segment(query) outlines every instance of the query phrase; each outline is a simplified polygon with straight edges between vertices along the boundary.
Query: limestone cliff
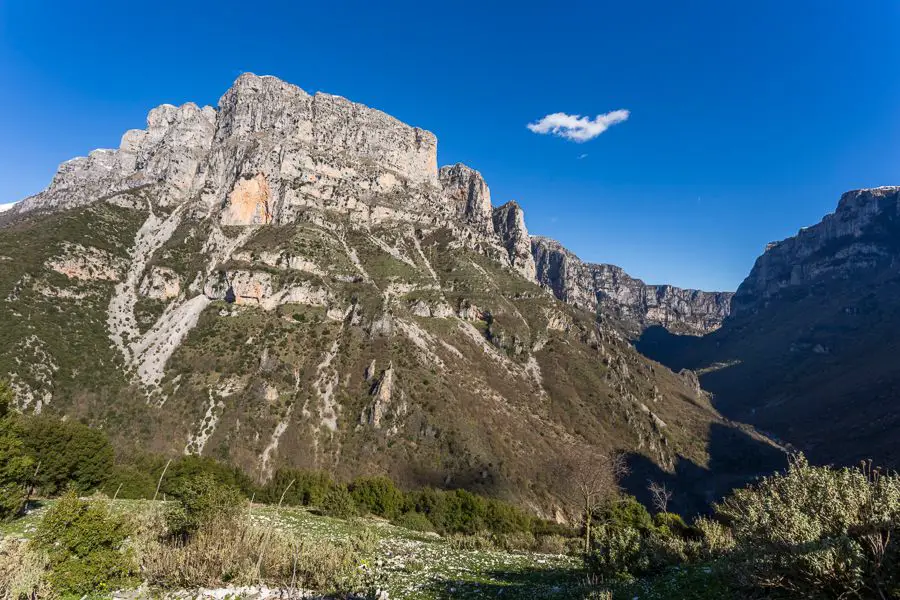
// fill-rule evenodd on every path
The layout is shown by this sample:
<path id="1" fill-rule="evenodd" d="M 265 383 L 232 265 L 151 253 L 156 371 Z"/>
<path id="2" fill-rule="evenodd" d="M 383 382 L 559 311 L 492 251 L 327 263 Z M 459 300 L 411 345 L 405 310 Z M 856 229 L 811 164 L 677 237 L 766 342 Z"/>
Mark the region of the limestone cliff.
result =
<path id="1" fill-rule="evenodd" d="M 534 235 L 531 242 L 539 282 L 553 291 L 561 300 L 592 311 L 602 309 L 611 312 L 632 325 L 635 333 L 649 325 L 661 325 L 674 332 L 701 335 L 716 330 L 730 311 L 732 292 L 708 292 L 665 285 L 649 285 L 628 275 L 619 267 L 607 264 L 585 263 L 555 240 Z"/>
<path id="2" fill-rule="evenodd" d="M 891 267 L 900 259 L 897 243 L 897 223 L 900 216 L 900 187 L 880 187 L 851 191 L 843 194 L 834 213 L 825 216 L 820 223 L 800 230 L 796 236 L 769 244 L 735 294 L 732 307 L 735 315 L 756 310 L 781 295 L 810 288 L 816 284 L 835 279 L 846 279 L 858 272 L 882 266 Z"/>

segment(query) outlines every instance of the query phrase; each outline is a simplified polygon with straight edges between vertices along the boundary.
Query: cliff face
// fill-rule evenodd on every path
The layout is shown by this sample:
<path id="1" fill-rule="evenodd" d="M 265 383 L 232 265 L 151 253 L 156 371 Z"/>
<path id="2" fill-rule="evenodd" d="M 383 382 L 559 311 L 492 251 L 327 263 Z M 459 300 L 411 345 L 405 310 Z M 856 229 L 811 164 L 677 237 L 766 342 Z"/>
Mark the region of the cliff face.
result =
<path id="1" fill-rule="evenodd" d="M 835 213 L 828 215 L 818 224 L 801 230 L 796 236 L 769 244 L 764 253 L 757 260 L 748 276 L 737 290 L 733 303 L 733 312 L 737 315 L 757 310 L 780 296 L 811 289 L 815 284 L 838 279 L 847 279 L 862 271 L 895 265 L 899 254 L 897 236 L 900 220 L 900 187 L 881 187 L 847 192 L 841 198 Z"/>
<path id="2" fill-rule="evenodd" d="M 664 285 L 649 285 L 628 275 L 619 267 L 613 265 L 585 263 L 555 240 L 534 236 L 532 240 L 532 248 L 539 282 L 552 290 L 561 300 L 592 311 L 603 309 L 630 323 L 635 333 L 648 325 L 660 325 L 674 332 L 701 335 L 716 330 L 729 313 L 733 294 L 729 292 L 707 292 Z"/>
<path id="3" fill-rule="evenodd" d="M 0 219 L 0 375 L 11 380 L 20 410 L 54 412 L 89 421 L 114 433 L 120 445 L 215 456 L 237 463 L 264 479 L 280 466 L 331 469 L 342 475 L 387 471 L 404 483 L 476 487 L 551 511 L 561 465 L 574 453 L 629 449 L 648 463 L 671 469 L 680 456 L 705 466 L 710 458 L 703 443 L 713 426 L 737 432 L 688 380 L 646 360 L 633 349 L 615 323 L 558 300 L 535 283 L 535 261 L 521 208 L 514 201 L 493 209 L 488 186 L 478 172 L 462 164 L 437 169 L 435 135 L 334 95 L 308 93 L 277 79 L 246 74 L 211 108 L 162 106 L 150 112 L 147 129 L 126 132 L 119 147 L 64 163 L 46 190 L 22 202 Z"/>

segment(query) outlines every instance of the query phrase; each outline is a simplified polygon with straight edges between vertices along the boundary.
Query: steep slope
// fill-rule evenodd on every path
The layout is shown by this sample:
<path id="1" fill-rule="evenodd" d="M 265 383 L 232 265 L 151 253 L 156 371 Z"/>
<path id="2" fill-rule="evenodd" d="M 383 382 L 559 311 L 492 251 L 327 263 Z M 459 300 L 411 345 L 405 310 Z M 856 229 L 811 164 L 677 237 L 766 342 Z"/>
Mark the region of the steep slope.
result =
<path id="1" fill-rule="evenodd" d="M 721 329 L 701 340 L 674 339 L 660 330 L 648 331 L 637 347 L 674 367 L 701 369 L 703 387 L 715 393 L 716 406 L 731 417 L 748 421 L 803 450 L 820 462 L 852 463 L 869 458 L 892 467 L 900 466 L 897 442 L 900 429 L 900 375 L 896 359 L 900 346 L 896 334 L 900 319 L 900 187 L 887 187 L 849 192 L 841 197 L 836 212 L 784 241 L 769 244 L 733 297 L 733 312 Z"/>
<path id="2" fill-rule="evenodd" d="M 385 471 L 407 484 L 465 485 L 550 511 L 557 507 L 565 463 L 575 454 L 626 450 L 665 471 L 684 459 L 703 468 L 710 462 L 709 431 L 720 427 L 771 451 L 771 446 L 718 416 L 694 381 L 642 358 L 613 323 L 558 300 L 534 282 L 535 266 L 521 209 L 513 202 L 494 209 L 482 175 L 462 164 L 437 169 L 435 136 L 335 95 L 311 94 L 274 78 L 245 74 L 221 99 L 217 108 L 162 106 L 150 112 L 147 130 L 126 132 L 119 150 L 100 150 L 62 165 L 49 188 L 4 214 L 0 231 L 0 371 L 12 379 L 21 409 L 52 411 L 105 427 L 121 446 L 209 455 L 232 461 L 266 479 L 278 465 L 328 469 L 343 475 Z M 748 476 L 740 466 L 722 476 Z"/>
<path id="3" fill-rule="evenodd" d="M 635 334 L 652 325 L 660 325 L 674 333 L 701 335 L 716 330 L 730 311 L 733 293 L 727 292 L 708 292 L 665 285 L 647 285 L 643 281 L 633 278 L 615 265 L 585 263 L 555 240 L 534 236 L 531 240 L 538 281 L 553 291 L 558 298 L 571 304 L 594 311 L 599 310 L 615 315 Z"/>

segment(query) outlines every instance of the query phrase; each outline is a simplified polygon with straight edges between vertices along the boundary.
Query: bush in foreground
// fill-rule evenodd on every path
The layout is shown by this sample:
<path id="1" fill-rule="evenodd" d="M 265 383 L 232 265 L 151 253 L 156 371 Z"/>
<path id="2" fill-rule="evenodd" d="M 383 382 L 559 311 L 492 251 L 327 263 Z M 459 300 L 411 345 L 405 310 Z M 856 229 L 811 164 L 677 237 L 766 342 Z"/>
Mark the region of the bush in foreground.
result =
<path id="1" fill-rule="evenodd" d="M 107 502 L 100 500 L 81 500 L 71 491 L 51 507 L 41 521 L 30 544 L 32 551 L 46 556 L 47 580 L 55 592 L 64 595 L 87 595 L 112 591 L 118 588 L 137 584 L 137 567 L 132 550 L 126 543 L 133 530 L 126 520 L 112 513 Z"/>
<path id="2" fill-rule="evenodd" d="M 180 481 L 179 487 L 173 489 L 172 493 L 177 502 L 168 509 L 166 516 L 169 534 L 174 537 L 185 539 L 199 531 L 203 525 L 214 522 L 223 525 L 246 517 L 248 506 L 245 497 L 235 488 L 221 483 L 210 475 L 205 474 L 195 478 Z"/>
<path id="3" fill-rule="evenodd" d="M 834 598 L 888 598 L 900 596 L 900 476 L 883 474 L 868 467 L 850 468 L 813 467 L 800 455 L 792 460 L 787 472 L 764 478 L 756 485 L 737 491 L 715 508 L 717 513 L 728 520 L 733 531 L 736 547 L 733 557 L 735 578 L 748 587 L 775 590 L 796 597 Z"/>

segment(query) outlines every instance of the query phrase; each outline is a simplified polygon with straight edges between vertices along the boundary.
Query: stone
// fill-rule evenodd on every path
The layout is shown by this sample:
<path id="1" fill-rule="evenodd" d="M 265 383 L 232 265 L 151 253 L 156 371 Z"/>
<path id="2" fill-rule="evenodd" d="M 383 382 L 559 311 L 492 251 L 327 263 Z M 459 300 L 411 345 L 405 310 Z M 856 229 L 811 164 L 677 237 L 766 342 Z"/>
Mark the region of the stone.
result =
<path id="1" fill-rule="evenodd" d="M 511 201 L 493 210 L 492 217 L 494 230 L 508 253 L 511 266 L 525 278 L 532 281 L 536 281 L 536 267 L 531 248 L 531 239 L 526 228 L 523 211 L 516 201 Z"/>
<path id="2" fill-rule="evenodd" d="M 709 292 L 666 285 L 650 285 L 630 276 L 616 265 L 585 263 L 558 242 L 547 237 L 531 236 L 531 244 L 536 266 L 538 282 L 552 291 L 560 300 L 593 311 L 603 308 L 632 323 L 635 333 L 650 325 L 660 325 L 678 333 L 701 335 L 717 330 L 729 314 L 733 294 L 729 292 Z"/>
<path id="3" fill-rule="evenodd" d="M 896 256 L 895 229 L 892 225 L 900 212 L 900 186 L 887 186 L 878 188 L 855 190 L 843 194 L 835 212 L 824 217 L 820 223 L 800 230 L 796 236 L 768 244 L 764 252 L 756 261 L 749 275 L 737 289 L 733 303 L 734 316 L 755 311 L 790 289 L 801 290 L 818 282 L 849 277 L 855 273 L 881 265 L 891 265 Z"/>
<path id="4" fill-rule="evenodd" d="M 492 209 L 490 191 L 484 179 L 479 172 L 461 163 L 455 165 L 442 167 L 439 173 L 439 179 L 445 196 L 452 210 L 460 220 L 473 224 L 483 232 L 488 233 L 492 232 Z"/>

